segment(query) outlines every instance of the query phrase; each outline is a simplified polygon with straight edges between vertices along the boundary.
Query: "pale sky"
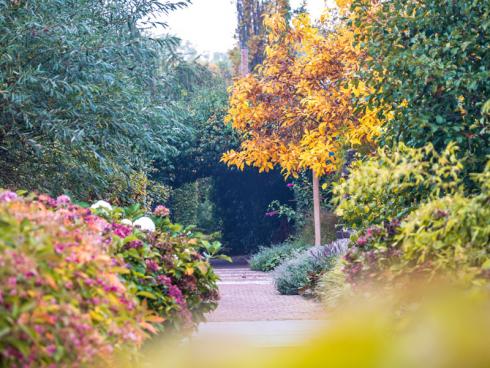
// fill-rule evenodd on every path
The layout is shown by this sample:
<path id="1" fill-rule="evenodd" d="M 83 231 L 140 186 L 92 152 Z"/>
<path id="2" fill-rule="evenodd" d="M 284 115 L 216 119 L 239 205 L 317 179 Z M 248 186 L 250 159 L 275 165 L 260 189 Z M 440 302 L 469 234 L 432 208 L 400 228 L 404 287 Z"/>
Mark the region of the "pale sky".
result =
<path id="1" fill-rule="evenodd" d="M 184 41 L 189 41 L 198 52 L 203 53 L 226 52 L 233 47 L 235 42 L 234 38 L 236 26 L 236 5 L 235 0 L 193 0 L 191 5 L 186 8 L 172 12 L 166 20 L 169 25 L 169 33 L 176 35 Z M 325 2 L 332 3 L 332 0 L 308 0 L 308 9 L 310 13 L 314 18 L 319 16 L 324 7 Z M 300 5 L 301 0 L 291 0 L 291 5 L 293 9 Z"/>

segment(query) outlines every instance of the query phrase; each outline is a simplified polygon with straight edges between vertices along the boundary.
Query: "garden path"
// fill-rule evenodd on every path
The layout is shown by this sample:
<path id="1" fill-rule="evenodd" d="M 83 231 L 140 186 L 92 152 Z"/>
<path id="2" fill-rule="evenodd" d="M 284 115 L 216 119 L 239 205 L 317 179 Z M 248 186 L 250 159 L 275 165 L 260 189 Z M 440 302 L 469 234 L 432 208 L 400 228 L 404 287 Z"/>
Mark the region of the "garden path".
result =
<path id="1" fill-rule="evenodd" d="M 299 296 L 287 296 L 281 295 L 275 290 L 271 273 L 251 271 L 247 265 L 229 265 L 225 266 L 216 266 L 216 271 L 220 278 L 219 284 L 221 299 L 218 308 L 212 313 L 207 316 L 208 322 L 201 325 L 194 339 L 206 339 L 219 337 L 228 339 L 233 338 L 258 346 L 286 346 L 295 345 L 306 339 L 323 326 L 321 322 L 324 318 L 323 311 L 320 304 Z"/>

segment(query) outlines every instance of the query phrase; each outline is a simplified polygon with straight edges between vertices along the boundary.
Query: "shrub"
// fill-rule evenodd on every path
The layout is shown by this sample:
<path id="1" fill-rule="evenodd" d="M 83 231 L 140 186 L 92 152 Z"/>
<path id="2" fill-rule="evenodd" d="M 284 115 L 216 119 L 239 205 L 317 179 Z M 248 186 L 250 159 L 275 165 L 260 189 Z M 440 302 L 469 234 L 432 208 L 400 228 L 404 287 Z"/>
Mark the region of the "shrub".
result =
<path id="1" fill-rule="evenodd" d="M 258 252 L 251 257 L 250 263 L 251 270 L 267 272 L 272 270 L 295 255 L 296 254 L 310 246 L 304 243 L 295 241 L 287 241 L 281 244 L 275 245 L 268 247 L 261 247 Z"/>
<path id="2" fill-rule="evenodd" d="M 456 142 L 467 158 L 466 172 L 481 171 L 490 152 L 489 116 L 482 112 L 482 107 L 490 95 L 488 43 L 490 24 L 488 0 L 462 0 L 453 2 L 425 0 L 416 1 L 396 0 L 380 2 L 376 1 L 354 0 L 352 10 L 352 20 L 356 27 L 361 27 L 363 31 L 356 34 L 357 41 L 367 54 L 363 76 L 372 93 L 369 97 L 370 107 L 385 109 L 386 105 L 394 106 L 395 116 L 384 127 L 383 140 L 389 145 L 401 141 L 419 147 L 431 142 L 439 152 L 451 141 Z M 363 98 L 360 104 L 366 104 Z"/>
<path id="3" fill-rule="evenodd" d="M 215 308 L 218 295 L 215 275 L 208 261 L 220 250 L 220 244 L 201 234 L 168 221 L 169 210 L 160 205 L 149 218 L 137 205 L 126 208 L 112 207 L 108 202 L 100 201 L 88 209 L 72 204 L 68 196 L 61 196 L 55 199 L 45 195 L 22 197 L 12 192 L 0 192 L 0 332 L 0 361 L 2 366 L 68 366 L 72 367 L 110 363 L 114 351 L 127 350 L 132 354 L 149 334 L 161 330 L 189 331 L 202 319 L 205 313 Z"/>
<path id="4" fill-rule="evenodd" d="M 338 256 L 345 252 L 347 245 L 347 240 L 339 240 L 326 246 L 317 246 L 304 250 L 289 260 L 280 265 L 275 271 L 274 280 L 277 290 L 282 294 L 289 295 L 304 294 L 314 287 L 320 274 L 328 270 L 332 269 Z"/>
<path id="5" fill-rule="evenodd" d="M 216 282 L 218 278 L 209 264 L 209 259 L 215 256 L 220 249 L 220 243 L 198 232 L 194 232 L 191 228 L 171 223 L 169 219 L 169 210 L 162 206 L 157 206 L 152 215 L 143 217 L 145 211 L 136 205 L 128 208 L 114 208 L 109 211 L 102 209 L 99 214 L 111 220 L 113 229 L 117 232 L 118 238 L 114 242 L 113 253 L 122 256 L 130 271 L 123 275 L 124 279 L 137 290 L 137 296 L 153 311 L 163 319 L 163 323 L 158 325 L 158 329 L 168 331 L 191 332 L 196 325 L 204 319 L 204 314 L 215 309 L 217 305 L 218 291 Z M 144 221 L 152 223 L 156 231 L 143 231 L 136 226 Z"/>
<path id="6" fill-rule="evenodd" d="M 422 148 L 416 149 L 400 144 L 396 150 L 380 149 L 377 155 L 364 161 L 358 161 L 352 164 L 352 168 L 348 178 L 340 180 L 334 187 L 334 202 L 337 206 L 336 213 L 350 226 L 357 228 L 363 228 L 395 219 L 403 218 L 420 204 L 434 198 L 455 192 L 460 184 L 458 175 L 462 168 L 462 163 L 455 157 L 456 147 L 451 144 L 439 155 L 431 144 Z"/>
<path id="7" fill-rule="evenodd" d="M 44 195 L 22 198 L 11 192 L 0 192 L 0 315 L 0 359 L 2 366 L 40 367 L 45 366 L 65 366 L 76 367 L 108 359 L 114 350 L 139 345 L 145 337 L 144 327 L 148 330 L 154 330 L 146 318 L 147 311 L 138 303 L 132 286 L 122 282 L 120 274 L 126 272 L 122 258 L 109 256 L 113 231 L 110 224 L 87 210 L 71 204 L 69 198 L 65 196 L 54 199 Z"/>
<path id="8" fill-rule="evenodd" d="M 490 216 L 490 197 L 488 189 L 488 182 L 490 167 L 490 162 L 483 173 L 475 176 L 481 185 L 481 193 L 471 197 L 458 193 L 435 199 L 421 205 L 401 221 L 394 220 L 381 226 L 374 226 L 353 237 L 354 242 L 345 257 L 346 263 L 345 269 L 347 280 L 352 283 L 369 280 L 384 281 L 391 279 L 403 279 L 408 276 L 430 277 L 441 276 L 473 283 L 490 279 L 490 224 L 488 220 Z"/>
<path id="9" fill-rule="evenodd" d="M 459 195 L 449 196 L 425 204 L 411 214 L 401 225 L 399 233 L 395 239 L 402 253 L 400 266 L 395 269 L 397 271 L 434 274 L 439 271 L 447 272 L 459 278 L 474 280 L 480 278 L 490 279 L 490 196 L 480 196 L 473 198 L 469 198 Z"/>

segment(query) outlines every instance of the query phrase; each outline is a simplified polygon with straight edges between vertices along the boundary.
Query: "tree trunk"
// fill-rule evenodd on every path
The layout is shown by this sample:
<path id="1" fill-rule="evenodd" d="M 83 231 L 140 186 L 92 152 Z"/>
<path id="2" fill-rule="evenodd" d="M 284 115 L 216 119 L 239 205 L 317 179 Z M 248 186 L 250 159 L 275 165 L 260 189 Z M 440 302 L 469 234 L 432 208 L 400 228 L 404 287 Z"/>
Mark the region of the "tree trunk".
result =
<path id="1" fill-rule="evenodd" d="M 240 51 L 241 57 L 240 70 L 240 74 L 242 77 L 247 75 L 249 72 L 249 67 L 248 62 L 249 62 L 248 58 L 249 58 L 248 48 L 247 46 L 243 46 Z"/>
<path id="2" fill-rule="evenodd" d="M 314 222 L 315 242 L 315 246 L 321 245 L 321 232 L 320 209 L 320 200 L 319 183 L 319 179 L 317 175 L 313 171 L 313 193 L 314 215 Z"/>

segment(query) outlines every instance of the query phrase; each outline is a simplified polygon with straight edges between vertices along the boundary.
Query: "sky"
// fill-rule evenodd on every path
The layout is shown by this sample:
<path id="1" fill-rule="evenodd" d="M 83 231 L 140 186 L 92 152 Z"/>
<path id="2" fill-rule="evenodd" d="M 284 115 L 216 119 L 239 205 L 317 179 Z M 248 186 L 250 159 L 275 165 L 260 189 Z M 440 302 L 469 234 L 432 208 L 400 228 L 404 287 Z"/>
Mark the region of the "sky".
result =
<path id="1" fill-rule="evenodd" d="M 186 8 L 178 10 L 170 14 L 166 20 L 169 25 L 169 33 L 176 35 L 184 41 L 187 41 L 200 53 L 212 54 L 216 52 L 225 53 L 234 46 L 235 42 L 234 38 L 236 26 L 236 7 L 235 0 L 193 0 L 191 5 Z M 321 12 L 325 4 L 325 0 L 308 0 L 308 10 L 313 17 L 317 17 Z M 291 0 L 291 5 L 293 9 L 301 3 L 301 0 Z"/>

